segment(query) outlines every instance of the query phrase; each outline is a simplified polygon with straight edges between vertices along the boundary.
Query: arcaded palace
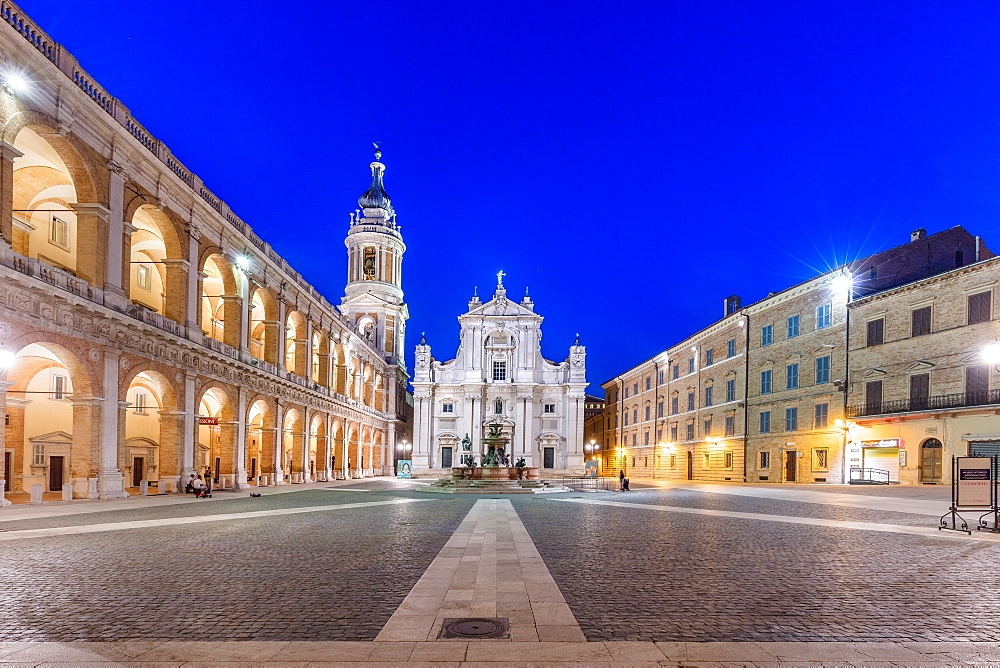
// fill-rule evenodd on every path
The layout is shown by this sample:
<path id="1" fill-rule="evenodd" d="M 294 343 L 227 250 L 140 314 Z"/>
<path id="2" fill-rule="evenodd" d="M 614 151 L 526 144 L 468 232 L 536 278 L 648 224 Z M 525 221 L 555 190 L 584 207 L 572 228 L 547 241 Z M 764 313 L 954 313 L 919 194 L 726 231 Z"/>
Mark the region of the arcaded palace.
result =
<path id="1" fill-rule="evenodd" d="M 346 291 L 339 309 L 327 301 L 137 120 L 121 102 L 107 94 L 72 57 L 10 3 L 3 2 L 0 30 L 0 410 L 6 425 L 0 432 L 1 475 L 7 496 L 61 493 L 64 498 L 114 498 L 141 491 L 173 492 L 192 473 L 211 469 L 218 485 L 239 487 L 390 473 L 396 441 L 408 438 L 404 341 L 407 312 L 400 284 L 404 243 L 385 189 L 379 151 L 371 165 L 371 187 L 362 195 L 345 236 L 350 266 Z"/>
<path id="2" fill-rule="evenodd" d="M 501 271 L 493 297 L 485 304 L 475 295 L 460 318 L 460 344 L 455 358 L 445 361 L 435 360 L 425 339 L 416 348 L 413 383 L 414 398 L 413 469 L 442 468 L 464 465 L 469 456 L 480 462 L 486 451 L 482 440 L 490 433 L 503 440 L 512 465 L 522 458 L 526 466 L 582 472 L 584 464 L 583 438 L 586 380 L 586 350 L 577 339 L 565 360 L 557 362 L 544 359 L 541 348 L 543 318 L 534 311 L 534 303 L 526 294 L 520 302 L 508 299 Z"/>

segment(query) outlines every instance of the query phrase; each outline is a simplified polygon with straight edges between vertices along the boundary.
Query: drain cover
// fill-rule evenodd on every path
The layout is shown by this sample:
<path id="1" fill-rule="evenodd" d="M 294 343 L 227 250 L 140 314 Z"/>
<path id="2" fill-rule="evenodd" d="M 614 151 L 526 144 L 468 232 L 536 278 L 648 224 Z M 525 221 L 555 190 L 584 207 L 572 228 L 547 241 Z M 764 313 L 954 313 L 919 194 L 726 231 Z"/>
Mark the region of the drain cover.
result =
<path id="1" fill-rule="evenodd" d="M 509 637 L 509 622 L 507 618 L 445 618 L 439 638 L 489 639 L 504 638 Z"/>

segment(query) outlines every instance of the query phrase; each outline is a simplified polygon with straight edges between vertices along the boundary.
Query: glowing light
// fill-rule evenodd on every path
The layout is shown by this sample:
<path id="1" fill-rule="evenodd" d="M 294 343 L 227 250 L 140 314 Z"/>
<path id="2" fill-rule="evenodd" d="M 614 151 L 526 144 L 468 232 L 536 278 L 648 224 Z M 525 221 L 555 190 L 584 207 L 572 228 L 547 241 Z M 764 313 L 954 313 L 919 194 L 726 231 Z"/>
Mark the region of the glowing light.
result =
<path id="1" fill-rule="evenodd" d="M 844 420 L 840 419 L 835 419 L 834 423 L 837 428 L 843 429 L 845 426 L 845 424 Z"/>
<path id="2" fill-rule="evenodd" d="M 15 353 L 12 351 L 4 350 L 0 350 L 0 370 L 10 368 L 14 364 L 15 358 Z"/>
<path id="3" fill-rule="evenodd" d="M 247 271 L 250 267 L 250 259 L 245 255 L 240 255 L 235 258 L 236 265 L 239 269 L 243 271 Z"/>
<path id="4" fill-rule="evenodd" d="M 981 359 L 988 364 L 995 365 L 993 364 L 1000 365 L 1000 344 L 996 343 L 986 346 L 981 352 Z"/>
<path id="5" fill-rule="evenodd" d="M 853 286 L 853 279 L 851 275 L 845 272 L 835 277 L 832 281 L 832 290 L 839 294 L 848 294 L 851 290 Z"/>
<path id="6" fill-rule="evenodd" d="M 2 84 L 4 89 L 13 94 L 26 91 L 29 87 L 28 81 L 22 76 L 16 73 L 9 73 L 4 76 Z"/>

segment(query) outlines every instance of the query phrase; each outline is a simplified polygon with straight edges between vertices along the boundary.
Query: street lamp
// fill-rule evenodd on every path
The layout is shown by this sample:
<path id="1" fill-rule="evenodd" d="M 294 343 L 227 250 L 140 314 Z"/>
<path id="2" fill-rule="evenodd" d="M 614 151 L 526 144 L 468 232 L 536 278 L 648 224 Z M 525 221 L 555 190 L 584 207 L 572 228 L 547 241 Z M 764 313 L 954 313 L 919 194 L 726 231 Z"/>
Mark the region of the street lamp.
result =
<path id="1" fill-rule="evenodd" d="M 595 458 L 596 450 L 600 449 L 600 446 L 596 444 L 596 440 L 592 439 L 589 444 L 584 444 L 585 453 L 588 457 Z"/>
<path id="2" fill-rule="evenodd" d="M 13 365 L 16 357 L 14 352 L 4 349 L 0 349 L 0 371 L 8 369 Z"/>
<path id="3" fill-rule="evenodd" d="M 982 360 L 990 365 L 1000 365 L 1000 343 L 992 343 L 983 348 L 980 354 Z"/>

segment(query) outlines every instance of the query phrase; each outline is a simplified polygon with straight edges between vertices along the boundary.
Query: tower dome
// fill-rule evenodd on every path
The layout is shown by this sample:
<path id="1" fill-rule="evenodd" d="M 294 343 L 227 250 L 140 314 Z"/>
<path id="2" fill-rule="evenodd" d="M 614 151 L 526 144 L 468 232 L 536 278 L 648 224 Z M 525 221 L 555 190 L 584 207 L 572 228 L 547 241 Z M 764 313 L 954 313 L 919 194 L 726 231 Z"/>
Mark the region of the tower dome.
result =
<path id="1" fill-rule="evenodd" d="M 358 200 L 359 207 L 363 209 L 372 208 L 379 208 L 385 210 L 391 217 L 395 213 L 388 195 L 385 190 L 383 183 L 383 175 L 386 167 L 379 161 L 382 154 L 376 144 L 375 156 L 376 160 L 369 164 L 372 172 L 372 181 L 369 188 Z"/>

